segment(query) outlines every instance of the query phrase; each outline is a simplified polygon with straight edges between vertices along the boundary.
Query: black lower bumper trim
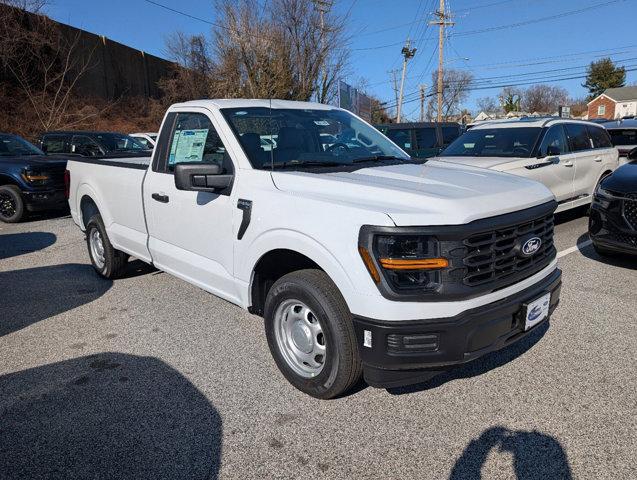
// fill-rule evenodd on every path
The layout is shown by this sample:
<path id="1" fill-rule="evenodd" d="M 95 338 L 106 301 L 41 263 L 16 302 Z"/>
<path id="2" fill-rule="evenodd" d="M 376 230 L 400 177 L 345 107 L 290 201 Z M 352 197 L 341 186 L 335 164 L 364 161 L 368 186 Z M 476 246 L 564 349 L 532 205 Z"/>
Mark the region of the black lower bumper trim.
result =
<path id="1" fill-rule="evenodd" d="M 472 309 L 450 318 L 403 321 L 383 321 L 359 317 L 354 317 L 354 325 L 367 384 L 380 387 L 395 387 L 423 381 L 448 368 L 474 360 L 486 354 L 509 345 L 526 336 L 538 326 L 524 332 L 522 311 L 524 304 L 538 298 L 544 293 L 551 293 L 549 316 L 558 305 L 561 287 L 561 271 L 557 269 L 544 279 L 527 289 L 493 303 Z"/>
<path id="2" fill-rule="evenodd" d="M 22 192 L 27 210 L 32 211 L 52 210 L 64 208 L 67 204 L 67 201 L 64 194 L 64 190 L 45 190 L 43 191 L 34 191 Z"/>

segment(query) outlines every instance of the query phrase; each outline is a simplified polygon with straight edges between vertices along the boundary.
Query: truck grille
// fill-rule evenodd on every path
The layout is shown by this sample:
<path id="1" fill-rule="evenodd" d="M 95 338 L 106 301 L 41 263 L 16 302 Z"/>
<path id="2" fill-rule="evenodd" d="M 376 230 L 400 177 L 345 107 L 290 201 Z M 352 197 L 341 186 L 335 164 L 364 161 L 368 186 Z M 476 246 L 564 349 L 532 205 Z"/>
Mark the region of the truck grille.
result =
<path id="1" fill-rule="evenodd" d="M 625 219 L 628 224 L 633 230 L 637 231 L 637 194 L 628 194 L 623 201 L 623 214 Z"/>
<path id="2" fill-rule="evenodd" d="M 463 260 L 466 270 L 463 280 L 464 285 L 475 287 L 504 280 L 508 277 L 518 277 L 520 273 L 531 270 L 538 270 L 546 266 L 556 253 L 553 241 L 554 227 L 553 213 L 525 223 L 509 227 L 485 232 L 474 235 L 463 241 L 467 249 L 467 253 Z M 538 249 L 531 256 L 524 255 L 521 251 L 524 241 L 535 237 L 541 239 L 541 243 Z"/>

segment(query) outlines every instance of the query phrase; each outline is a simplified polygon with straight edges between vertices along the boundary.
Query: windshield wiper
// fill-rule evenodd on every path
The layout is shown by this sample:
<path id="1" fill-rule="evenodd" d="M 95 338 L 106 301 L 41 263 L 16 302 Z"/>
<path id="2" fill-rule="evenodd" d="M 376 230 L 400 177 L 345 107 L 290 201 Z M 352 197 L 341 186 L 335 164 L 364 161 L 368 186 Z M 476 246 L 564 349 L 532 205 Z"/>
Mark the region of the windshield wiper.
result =
<path id="1" fill-rule="evenodd" d="M 329 161 L 311 161 L 295 161 L 274 163 L 274 164 L 267 162 L 263 164 L 263 168 L 290 168 L 300 166 L 339 166 L 348 165 L 341 162 Z"/>
<path id="2" fill-rule="evenodd" d="M 408 159 L 403 158 L 391 155 L 377 155 L 375 156 L 363 157 L 354 159 L 351 163 L 357 163 L 373 161 L 392 160 L 408 161 Z"/>

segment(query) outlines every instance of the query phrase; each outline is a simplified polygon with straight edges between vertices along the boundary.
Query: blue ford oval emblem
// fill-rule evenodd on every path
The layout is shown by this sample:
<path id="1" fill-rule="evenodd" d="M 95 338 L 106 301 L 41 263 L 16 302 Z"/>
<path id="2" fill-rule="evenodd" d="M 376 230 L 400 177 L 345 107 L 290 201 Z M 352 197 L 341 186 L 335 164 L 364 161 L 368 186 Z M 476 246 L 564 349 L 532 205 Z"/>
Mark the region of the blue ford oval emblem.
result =
<path id="1" fill-rule="evenodd" d="M 543 241 L 538 237 L 532 237 L 525 242 L 522 247 L 522 253 L 527 256 L 530 256 L 536 253 L 539 249 Z"/>

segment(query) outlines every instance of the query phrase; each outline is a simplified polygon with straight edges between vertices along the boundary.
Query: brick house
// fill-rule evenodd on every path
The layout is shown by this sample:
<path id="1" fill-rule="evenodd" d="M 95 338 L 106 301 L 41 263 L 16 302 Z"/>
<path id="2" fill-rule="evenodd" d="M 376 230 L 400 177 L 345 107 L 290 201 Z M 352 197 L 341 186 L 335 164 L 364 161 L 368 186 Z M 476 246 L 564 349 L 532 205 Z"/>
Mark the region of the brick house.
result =
<path id="1" fill-rule="evenodd" d="M 624 87 L 607 89 L 600 95 L 592 100 L 587 104 L 588 108 L 588 119 L 603 118 L 611 119 L 620 118 L 631 116 L 637 116 L 637 85 L 630 87 Z"/>

